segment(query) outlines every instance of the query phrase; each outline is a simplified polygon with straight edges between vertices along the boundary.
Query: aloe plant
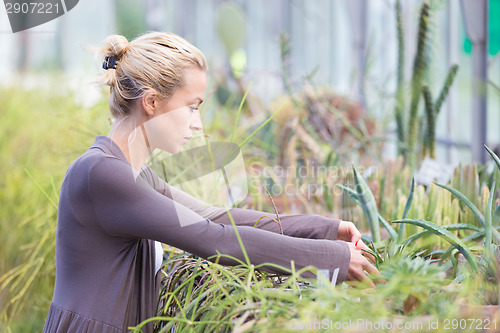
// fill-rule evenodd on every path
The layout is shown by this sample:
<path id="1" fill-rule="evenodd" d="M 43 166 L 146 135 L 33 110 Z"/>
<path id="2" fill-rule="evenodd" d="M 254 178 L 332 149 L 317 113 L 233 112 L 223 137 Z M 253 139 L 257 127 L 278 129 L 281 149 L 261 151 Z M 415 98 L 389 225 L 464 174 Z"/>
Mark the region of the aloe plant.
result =
<path id="1" fill-rule="evenodd" d="M 391 221 L 394 223 L 407 223 L 415 225 L 424 228 L 441 237 L 450 243 L 460 251 L 464 256 L 467 260 L 471 267 L 474 272 L 477 272 L 478 268 L 476 259 L 469 248 L 459 239 L 453 234 L 445 228 L 437 225 L 429 221 L 422 220 L 408 219 L 401 219 L 403 220 Z"/>
<path id="2" fill-rule="evenodd" d="M 373 194 L 363 178 L 358 172 L 353 165 L 353 168 L 354 183 L 358 197 L 360 203 L 364 213 L 368 221 L 372 237 L 374 242 L 377 243 L 381 240 L 380 235 L 380 231 L 377 205 Z"/>
<path id="3" fill-rule="evenodd" d="M 376 201 L 371 190 L 368 186 L 363 178 L 354 166 L 352 166 L 354 180 L 355 190 L 349 188 L 341 185 L 336 186 L 347 192 L 356 203 L 361 207 L 368 222 L 372 238 L 375 243 L 377 243 L 381 241 L 379 222 L 387 229 L 391 237 L 395 237 L 396 233 L 393 229 L 378 212 Z"/>
<path id="4" fill-rule="evenodd" d="M 472 234 L 463 239 L 466 241 L 476 241 L 484 238 L 483 247 L 483 254 L 480 261 L 482 268 L 490 275 L 492 275 L 493 268 L 497 269 L 496 266 L 497 264 L 494 255 L 500 241 L 500 234 L 498 231 L 498 212 L 500 212 L 500 205 L 493 210 L 493 200 L 495 193 L 495 182 L 494 180 L 488 192 L 488 196 L 484 215 L 480 210 L 469 198 L 455 188 L 444 185 L 437 185 L 449 191 L 460 200 L 463 204 L 467 206 L 482 226 Z M 485 148 L 492 157 L 499 169 L 500 169 L 500 160 L 494 152 L 485 145 Z M 449 249 L 442 254 L 441 261 L 442 261 L 448 257 L 453 250 Z M 469 258 L 463 253 L 467 260 L 469 261 Z"/>

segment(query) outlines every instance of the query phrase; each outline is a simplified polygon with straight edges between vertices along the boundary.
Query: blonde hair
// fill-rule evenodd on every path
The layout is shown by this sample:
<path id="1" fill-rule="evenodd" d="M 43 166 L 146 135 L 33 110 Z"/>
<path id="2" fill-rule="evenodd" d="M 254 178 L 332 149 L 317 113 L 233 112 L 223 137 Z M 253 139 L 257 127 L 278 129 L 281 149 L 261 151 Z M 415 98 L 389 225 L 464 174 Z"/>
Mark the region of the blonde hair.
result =
<path id="1" fill-rule="evenodd" d="M 103 41 L 104 47 L 98 52 L 102 59 L 106 57 L 116 57 L 116 68 L 107 69 L 105 74 L 96 82 L 101 85 L 106 85 L 110 87 L 110 96 L 109 105 L 111 113 L 116 119 L 129 114 L 133 103 L 139 98 L 141 98 L 146 90 L 152 88 L 163 98 L 170 98 L 175 91 L 183 85 L 183 75 L 185 70 L 189 68 L 195 68 L 206 71 L 207 65 L 205 57 L 201 51 L 181 37 L 171 33 L 151 32 L 138 37 L 129 43 L 125 37 L 120 35 L 110 35 Z"/>

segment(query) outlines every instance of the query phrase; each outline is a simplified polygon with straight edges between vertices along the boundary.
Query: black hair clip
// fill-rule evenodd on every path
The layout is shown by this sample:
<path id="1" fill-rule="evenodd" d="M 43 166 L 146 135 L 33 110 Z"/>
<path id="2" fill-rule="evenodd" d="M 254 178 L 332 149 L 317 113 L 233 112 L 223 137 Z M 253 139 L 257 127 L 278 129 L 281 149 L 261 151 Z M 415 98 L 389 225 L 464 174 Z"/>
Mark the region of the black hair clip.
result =
<path id="1" fill-rule="evenodd" d="M 117 60 L 115 56 L 106 56 L 103 63 L 102 68 L 106 70 L 111 69 L 109 68 L 116 69 L 116 64 Z"/>

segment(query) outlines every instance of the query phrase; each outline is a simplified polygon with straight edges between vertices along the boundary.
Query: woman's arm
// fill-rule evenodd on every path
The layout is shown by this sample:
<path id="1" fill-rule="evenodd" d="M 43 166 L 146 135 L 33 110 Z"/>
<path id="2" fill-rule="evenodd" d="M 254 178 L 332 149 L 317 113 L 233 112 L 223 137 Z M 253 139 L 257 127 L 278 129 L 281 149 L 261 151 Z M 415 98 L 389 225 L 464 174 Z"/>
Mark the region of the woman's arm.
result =
<path id="1" fill-rule="evenodd" d="M 154 239 L 205 258 L 216 256 L 218 253 L 232 256 L 240 260 L 244 260 L 244 256 L 236 235 L 236 231 L 232 226 L 214 223 L 204 218 L 184 205 L 176 202 L 147 186 L 136 183 L 129 165 L 122 161 L 114 158 L 103 158 L 94 164 L 89 175 L 88 186 L 94 212 L 99 225 L 109 234 L 117 237 Z M 282 266 L 289 269 L 293 260 L 297 269 L 312 265 L 320 269 L 328 269 L 331 275 L 335 269 L 339 268 L 338 282 L 343 281 L 347 275 L 352 252 L 346 242 L 315 239 L 305 239 L 285 236 L 247 226 L 242 226 L 237 229 L 251 263 L 255 265 L 270 263 Z M 223 257 L 218 261 L 223 264 L 236 264 L 233 260 Z M 269 272 L 284 273 L 272 267 L 266 267 Z M 309 273 L 304 276 L 314 276 Z"/>
<path id="2" fill-rule="evenodd" d="M 204 202 L 183 191 L 182 191 L 167 183 L 161 178 L 148 166 L 144 166 L 141 172 L 141 177 L 149 183 L 156 191 L 169 198 L 184 205 L 206 219 L 214 219 L 222 215 L 227 213 L 226 209 L 214 206 Z"/>
<path id="3" fill-rule="evenodd" d="M 323 239 L 336 240 L 339 226 L 341 220 L 328 218 L 317 215 L 279 215 L 280 223 L 277 223 L 276 214 L 247 209 L 231 208 L 230 212 L 234 222 L 238 226 L 244 226 L 253 227 L 258 220 L 257 228 L 276 233 L 280 233 L 283 229 L 283 234 L 294 237 L 314 239 Z M 231 225 L 231 220 L 226 209 L 210 205 L 168 184 L 157 175 L 151 168 L 146 167 L 141 174 L 159 192 L 173 200 L 182 204 L 205 218 L 209 219 L 216 223 Z M 266 217 L 259 221 L 264 216 Z"/>
<path id="4" fill-rule="evenodd" d="M 332 219 L 317 215 L 279 215 L 279 223 L 277 223 L 277 215 L 258 211 L 246 209 L 232 208 L 230 212 L 233 219 L 239 225 L 253 227 L 258 220 L 257 228 L 277 233 L 281 233 L 281 228 L 284 235 L 301 238 L 314 239 L 321 239 L 336 240 L 339 226 L 340 220 Z M 229 214 L 225 213 L 212 220 L 217 223 L 227 224 L 231 224 Z M 262 216 L 266 217 L 259 221 Z"/>

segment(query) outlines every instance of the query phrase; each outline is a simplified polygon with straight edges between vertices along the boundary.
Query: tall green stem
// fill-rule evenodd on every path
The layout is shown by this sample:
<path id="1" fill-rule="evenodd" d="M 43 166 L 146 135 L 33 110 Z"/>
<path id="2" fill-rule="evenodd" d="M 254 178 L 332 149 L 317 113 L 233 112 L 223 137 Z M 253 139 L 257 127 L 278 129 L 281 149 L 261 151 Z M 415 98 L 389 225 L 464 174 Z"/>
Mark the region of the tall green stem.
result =
<path id="1" fill-rule="evenodd" d="M 442 104 L 447 96 L 450 88 L 453 83 L 459 67 L 456 63 L 449 68 L 449 69 L 444 83 L 440 93 L 434 107 L 436 113 L 436 117 L 440 111 Z"/>
<path id="2" fill-rule="evenodd" d="M 424 99 L 427 122 L 426 134 L 424 140 L 424 154 L 428 151 L 429 156 L 434 159 L 435 157 L 435 125 L 436 121 L 437 113 L 434 108 L 432 97 L 431 93 L 427 85 L 423 84 L 422 87 L 422 91 Z"/>
<path id="3" fill-rule="evenodd" d="M 405 108 L 404 83 L 404 61 L 405 53 L 404 30 L 402 13 L 400 0 L 396 0 L 396 22 L 397 30 L 398 52 L 397 82 L 395 113 L 395 117 L 397 126 L 398 150 L 398 154 L 406 155 L 405 144 L 404 112 Z"/>
<path id="4" fill-rule="evenodd" d="M 426 53 L 427 45 L 428 33 L 430 10 L 429 1 L 427 0 L 423 2 L 420 13 L 418 37 L 417 52 L 415 57 L 413 69 L 411 102 L 410 105 L 410 110 L 407 149 L 407 161 L 411 169 L 415 170 L 417 162 L 417 145 L 419 129 L 418 126 L 418 110 L 422 83 L 427 65 L 427 57 Z"/>

